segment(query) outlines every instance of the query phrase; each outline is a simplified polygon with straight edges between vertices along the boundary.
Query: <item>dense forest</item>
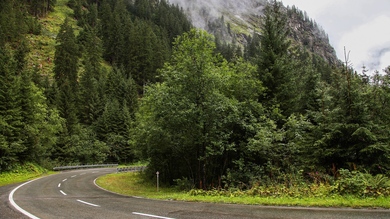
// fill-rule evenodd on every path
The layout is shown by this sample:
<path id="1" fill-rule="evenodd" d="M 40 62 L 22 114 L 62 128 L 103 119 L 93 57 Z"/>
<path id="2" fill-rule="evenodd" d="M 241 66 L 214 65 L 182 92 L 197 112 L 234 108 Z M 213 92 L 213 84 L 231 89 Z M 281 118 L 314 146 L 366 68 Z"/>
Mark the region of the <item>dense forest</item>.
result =
<path id="1" fill-rule="evenodd" d="M 27 58 L 30 52 L 28 36 L 45 34 L 45 27 L 40 21 L 53 11 L 60 0 L 5 0 L 0 2 L 0 171 L 11 170 L 17 163 L 34 162 L 46 167 L 57 165 L 115 162 L 124 164 L 139 160 L 148 161 L 148 171 L 151 178 L 158 169 L 162 182 L 173 184 L 179 180 L 185 180 L 197 187 L 205 189 L 228 186 L 248 188 L 259 182 L 283 182 L 287 179 L 298 176 L 310 178 L 312 172 L 320 172 L 322 177 L 336 177 L 340 169 L 367 171 L 372 174 L 387 174 L 390 166 L 390 68 L 372 73 L 358 73 L 350 66 L 348 58 L 338 64 L 330 62 L 294 41 L 287 27 L 289 16 L 299 16 L 303 13 L 295 8 L 286 14 L 279 2 L 271 1 L 264 10 L 260 33 L 254 32 L 245 46 L 228 44 L 202 30 L 194 29 L 181 8 L 164 0 L 69 0 L 66 5 L 73 10 L 72 16 L 65 18 L 57 34 L 52 72 L 43 75 L 38 66 L 28 65 Z"/>

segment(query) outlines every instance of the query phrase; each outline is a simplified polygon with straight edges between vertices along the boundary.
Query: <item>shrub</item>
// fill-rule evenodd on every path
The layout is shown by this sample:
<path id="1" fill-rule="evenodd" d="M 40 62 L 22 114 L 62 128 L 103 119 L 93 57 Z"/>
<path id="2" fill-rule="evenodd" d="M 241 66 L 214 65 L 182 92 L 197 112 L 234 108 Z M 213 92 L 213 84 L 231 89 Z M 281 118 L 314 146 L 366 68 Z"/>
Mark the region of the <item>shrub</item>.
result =
<path id="1" fill-rule="evenodd" d="M 385 176 L 381 174 L 379 174 L 375 176 L 373 176 L 369 174 L 365 174 L 366 188 L 364 194 L 365 192 L 365 196 L 370 196 L 370 197 L 374 196 L 375 197 L 384 195 L 385 196 L 389 196 L 390 194 L 390 186 L 388 177 Z"/>
<path id="2" fill-rule="evenodd" d="M 195 188 L 195 186 L 192 180 L 189 180 L 188 178 L 185 178 L 181 179 L 175 179 L 174 181 L 176 185 L 176 188 L 180 191 L 189 191 Z"/>
<path id="3" fill-rule="evenodd" d="M 337 191 L 340 195 L 351 195 L 362 196 L 364 193 L 366 186 L 365 179 L 363 173 L 362 173 L 358 171 L 352 171 L 352 172 L 347 169 L 340 169 L 339 171 L 340 175 L 339 179 L 336 181 L 336 185 Z"/>
<path id="4" fill-rule="evenodd" d="M 357 171 L 351 171 L 344 169 L 339 169 L 340 176 L 336 183 L 335 189 L 337 189 L 338 194 L 343 195 L 352 195 L 362 197 L 369 197 L 386 196 L 390 195 L 390 188 L 389 181 L 388 177 L 380 174 L 373 176 L 370 174 Z"/>

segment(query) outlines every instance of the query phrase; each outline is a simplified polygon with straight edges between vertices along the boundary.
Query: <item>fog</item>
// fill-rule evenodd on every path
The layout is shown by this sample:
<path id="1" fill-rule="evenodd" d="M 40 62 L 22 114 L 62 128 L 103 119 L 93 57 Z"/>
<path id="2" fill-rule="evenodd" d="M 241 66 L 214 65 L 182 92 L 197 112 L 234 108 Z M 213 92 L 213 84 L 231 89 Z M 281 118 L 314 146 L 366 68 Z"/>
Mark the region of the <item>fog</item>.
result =
<path id="1" fill-rule="evenodd" d="M 267 0 L 239 0 L 241 1 L 233 0 L 170 0 L 169 2 L 176 5 L 176 4 L 183 8 L 186 13 L 189 14 L 191 20 L 196 27 L 206 29 L 208 21 L 222 16 L 228 14 L 233 16 L 240 17 L 244 15 L 261 15 L 263 6 Z"/>

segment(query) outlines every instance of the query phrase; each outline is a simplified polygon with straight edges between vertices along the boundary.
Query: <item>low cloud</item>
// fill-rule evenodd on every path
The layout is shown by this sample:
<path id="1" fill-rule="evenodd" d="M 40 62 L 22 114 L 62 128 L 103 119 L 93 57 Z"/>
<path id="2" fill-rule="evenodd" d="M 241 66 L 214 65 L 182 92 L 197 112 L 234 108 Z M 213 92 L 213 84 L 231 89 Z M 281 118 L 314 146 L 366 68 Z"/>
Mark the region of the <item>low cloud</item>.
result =
<path id="1" fill-rule="evenodd" d="M 380 52 L 381 50 L 386 51 L 388 44 L 390 33 L 390 17 L 389 13 L 390 5 L 390 0 L 377 0 L 373 1 L 361 0 L 335 0 L 321 1 L 315 4 L 310 0 L 284 0 L 285 4 L 296 5 L 299 9 L 307 11 L 308 15 L 317 21 L 324 29 L 328 33 L 331 44 L 335 49 L 339 58 L 344 60 L 344 46 L 350 53 L 350 60 L 357 71 L 361 72 L 363 64 L 369 68 L 371 72 L 375 70 L 381 70 L 390 65 L 389 52 Z"/>

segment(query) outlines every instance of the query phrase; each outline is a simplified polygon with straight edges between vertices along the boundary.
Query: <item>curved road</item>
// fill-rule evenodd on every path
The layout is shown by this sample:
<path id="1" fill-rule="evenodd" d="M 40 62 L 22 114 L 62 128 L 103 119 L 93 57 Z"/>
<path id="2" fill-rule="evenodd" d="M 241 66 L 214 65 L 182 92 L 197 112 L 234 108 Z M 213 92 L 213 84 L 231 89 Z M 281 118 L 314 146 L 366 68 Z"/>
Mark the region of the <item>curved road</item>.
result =
<path id="1" fill-rule="evenodd" d="M 116 169 L 91 169 L 63 172 L 58 174 L 45 177 L 17 186 L 0 187 L 1 196 L 0 211 L 0 218 L 95 218 L 159 218 L 163 219 L 178 218 L 224 218 L 228 219 L 235 218 L 289 218 L 294 219 L 315 218 L 328 219 L 332 218 L 349 219 L 354 219 L 373 218 L 380 219 L 390 218 L 390 210 L 339 209 L 321 208 L 297 208 L 256 206 L 183 202 L 154 200 L 123 196 L 111 193 L 101 189 L 94 184 L 94 180 L 100 176 L 117 170 Z M 20 207 L 19 211 L 24 211 L 23 215 L 11 205 L 13 201 Z M 7 201 L 4 200 L 6 195 Z"/>

